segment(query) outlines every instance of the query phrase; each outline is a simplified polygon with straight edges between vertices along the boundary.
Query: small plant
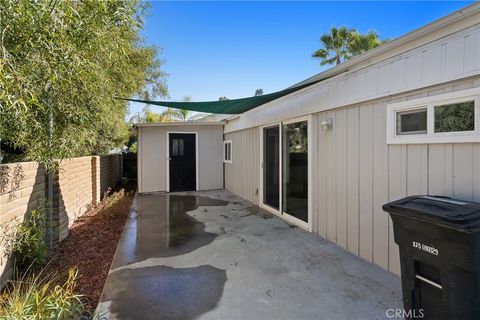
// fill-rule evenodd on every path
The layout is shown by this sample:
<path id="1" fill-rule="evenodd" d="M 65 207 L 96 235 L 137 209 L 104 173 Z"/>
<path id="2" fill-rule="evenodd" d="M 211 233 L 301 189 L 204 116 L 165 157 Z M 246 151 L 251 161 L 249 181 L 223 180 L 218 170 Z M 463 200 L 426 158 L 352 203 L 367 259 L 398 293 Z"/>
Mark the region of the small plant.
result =
<path id="1" fill-rule="evenodd" d="M 138 146 L 137 142 L 134 142 L 128 149 L 129 152 L 133 153 L 137 153 L 138 151 Z"/>
<path id="2" fill-rule="evenodd" d="M 0 297 L 0 318 L 8 320 L 19 319 L 36 319 L 40 320 L 49 319 L 55 319 L 59 320 L 68 319 L 80 319 L 84 316 L 85 308 L 81 298 L 82 296 L 75 293 L 75 289 L 78 277 L 77 269 L 73 268 L 68 271 L 68 276 L 62 281 L 55 275 L 48 275 L 43 277 L 41 272 L 35 276 L 31 274 L 23 276 L 22 280 L 13 281 L 8 284 L 6 290 Z"/>
<path id="3" fill-rule="evenodd" d="M 124 188 L 119 191 L 112 193 L 110 187 L 105 193 L 103 201 L 98 205 L 99 214 L 109 217 L 124 217 L 129 214 L 130 208 L 130 199 L 131 193 L 125 192 Z"/>
<path id="4" fill-rule="evenodd" d="M 36 270 L 43 266 L 47 260 L 49 252 L 46 240 L 46 223 L 44 214 L 40 211 L 36 210 L 32 210 L 25 218 L 23 222 L 19 224 L 9 225 L 3 234 L 2 241 L 4 243 L 5 251 L 5 256 L 13 258 L 14 268 L 20 272 L 24 272 L 28 270 Z"/>

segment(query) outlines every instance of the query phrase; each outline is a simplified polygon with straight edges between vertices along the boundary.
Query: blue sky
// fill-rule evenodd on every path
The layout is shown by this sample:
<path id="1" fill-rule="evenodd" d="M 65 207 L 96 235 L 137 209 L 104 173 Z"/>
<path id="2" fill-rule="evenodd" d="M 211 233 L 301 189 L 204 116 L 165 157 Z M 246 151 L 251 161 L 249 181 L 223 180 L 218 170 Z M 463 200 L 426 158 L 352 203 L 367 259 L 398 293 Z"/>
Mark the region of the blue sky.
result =
<path id="1" fill-rule="evenodd" d="M 407 2 L 381 1 L 363 2 L 276 2 L 272 1 L 260 2 L 163 2 L 153 2 L 142 33 L 146 38 L 148 44 L 154 44 L 162 48 L 163 70 L 169 74 L 167 81 L 171 100 L 181 100 L 184 96 L 191 95 L 194 101 L 218 100 L 221 95 L 231 99 L 252 96 L 258 87 L 268 93 L 280 90 L 324 70 L 316 59 L 311 58 L 311 54 L 320 47 L 318 38 L 333 26 L 347 26 L 365 32 L 371 29 L 380 33 L 381 38 L 393 39 L 446 15 L 467 5 L 472 2 L 451 2 L 445 1 Z M 143 104 L 131 104 L 130 114 L 141 111 Z M 161 107 L 151 106 L 152 111 L 162 111 Z"/>

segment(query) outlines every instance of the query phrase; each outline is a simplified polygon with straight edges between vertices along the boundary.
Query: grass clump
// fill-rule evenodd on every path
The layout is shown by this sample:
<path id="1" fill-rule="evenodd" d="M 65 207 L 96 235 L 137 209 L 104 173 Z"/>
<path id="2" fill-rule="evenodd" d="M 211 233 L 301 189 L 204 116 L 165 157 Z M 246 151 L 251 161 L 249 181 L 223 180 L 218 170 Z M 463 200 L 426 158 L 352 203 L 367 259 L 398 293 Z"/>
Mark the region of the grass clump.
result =
<path id="1" fill-rule="evenodd" d="M 42 277 L 41 273 L 36 275 L 31 274 L 23 276 L 20 280 L 11 281 L 7 286 L 5 291 L 0 297 L 0 319 L 12 320 L 15 319 L 33 319 L 38 320 L 55 319 L 60 320 L 75 319 L 79 319 L 83 317 L 85 312 L 85 308 L 81 298 L 82 296 L 75 293 L 75 289 L 78 276 L 76 268 L 70 269 L 66 278 L 62 281 L 53 275 Z"/>
<path id="2" fill-rule="evenodd" d="M 12 223 L 5 226 L 6 230 L 3 230 L 3 244 L 5 248 L 5 257 L 12 257 L 14 267 L 20 274 L 29 270 L 37 270 L 44 266 L 48 259 L 49 253 L 49 249 L 46 240 L 46 221 L 45 216 L 40 210 L 31 210 L 21 223 Z"/>
<path id="3" fill-rule="evenodd" d="M 109 188 L 105 193 L 104 198 L 101 203 L 97 205 L 98 214 L 110 218 L 120 217 L 124 217 L 128 215 L 130 211 L 131 201 L 131 193 L 127 192 L 123 189 L 118 190 L 120 191 L 113 192 Z"/>

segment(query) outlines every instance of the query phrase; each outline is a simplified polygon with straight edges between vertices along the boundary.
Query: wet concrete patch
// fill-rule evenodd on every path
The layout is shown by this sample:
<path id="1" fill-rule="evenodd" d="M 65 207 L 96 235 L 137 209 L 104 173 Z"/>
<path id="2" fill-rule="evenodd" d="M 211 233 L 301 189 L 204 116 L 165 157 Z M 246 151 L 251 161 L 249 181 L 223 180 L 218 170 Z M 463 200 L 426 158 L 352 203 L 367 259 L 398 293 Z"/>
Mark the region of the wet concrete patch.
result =
<path id="1" fill-rule="evenodd" d="M 264 210 L 259 207 L 255 205 L 256 206 L 252 206 L 245 209 L 248 212 L 240 217 L 257 216 L 263 219 L 270 219 L 274 217 L 274 215 L 265 210 Z"/>
<path id="2" fill-rule="evenodd" d="M 110 310 L 118 319 L 193 319 L 215 308 L 223 293 L 224 286 L 227 280 L 226 271 L 207 265 L 204 265 L 192 268 L 176 268 L 164 266 L 158 266 L 130 269 L 122 269 L 109 274 L 109 280 L 104 290 L 105 294 L 102 300 L 111 301 Z"/>
<path id="3" fill-rule="evenodd" d="M 218 234 L 205 231 L 205 224 L 188 213 L 202 206 L 226 206 L 230 202 L 206 197 L 189 195 L 185 196 L 179 195 L 157 194 L 155 195 L 142 195 L 137 197 L 137 207 L 138 215 L 128 222 L 126 230 L 121 242 L 122 248 L 113 263 L 113 267 L 116 268 L 151 258 L 176 256 L 186 254 L 211 243 Z"/>
<path id="4" fill-rule="evenodd" d="M 401 292 L 398 278 L 350 254 L 319 237 L 297 228 L 224 190 L 170 194 L 140 195 L 137 199 L 137 215 L 133 212 L 118 248 L 113 268 L 109 276 L 98 309 L 100 315 L 104 309 L 107 319 L 251 319 L 383 319 L 387 308 L 401 307 Z"/>

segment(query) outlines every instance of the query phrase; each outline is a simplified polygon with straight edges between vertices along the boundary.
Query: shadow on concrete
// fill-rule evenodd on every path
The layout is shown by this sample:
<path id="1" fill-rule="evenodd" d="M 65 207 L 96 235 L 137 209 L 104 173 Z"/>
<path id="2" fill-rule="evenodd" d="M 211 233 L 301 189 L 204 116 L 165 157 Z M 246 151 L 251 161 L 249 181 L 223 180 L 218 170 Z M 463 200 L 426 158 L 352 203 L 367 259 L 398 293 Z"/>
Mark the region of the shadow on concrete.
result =
<path id="1" fill-rule="evenodd" d="M 176 268 L 164 266 L 158 266 L 130 269 L 121 269 L 110 274 L 107 284 L 104 289 L 105 295 L 103 300 L 113 300 L 109 310 L 121 319 L 193 319 L 215 308 L 223 293 L 223 289 L 227 280 L 226 271 L 206 265 L 190 268 Z"/>

